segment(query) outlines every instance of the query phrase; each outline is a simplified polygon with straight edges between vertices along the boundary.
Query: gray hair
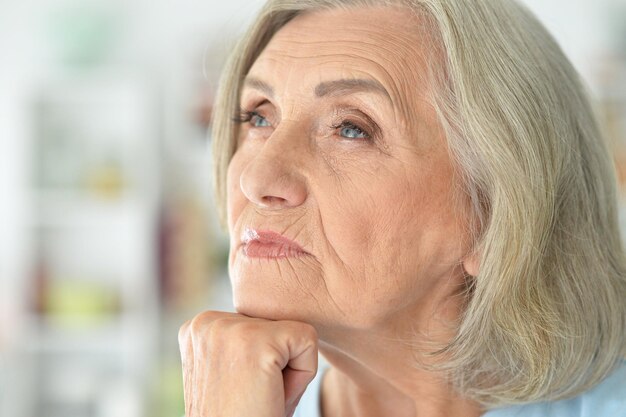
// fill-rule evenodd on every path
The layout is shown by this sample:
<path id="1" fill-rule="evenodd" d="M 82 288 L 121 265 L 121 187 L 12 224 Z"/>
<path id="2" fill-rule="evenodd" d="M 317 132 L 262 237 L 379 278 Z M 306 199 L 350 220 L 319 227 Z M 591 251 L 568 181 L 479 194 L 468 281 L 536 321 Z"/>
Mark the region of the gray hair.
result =
<path id="1" fill-rule="evenodd" d="M 468 202 L 473 221 L 468 226 L 476 253 L 480 254 L 480 273 L 469 281 L 464 312 L 456 325 L 456 337 L 431 355 L 446 355 L 438 369 L 444 370 L 459 393 L 490 407 L 572 397 L 596 385 L 609 374 L 626 354 L 626 265 L 617 219 L 617 185 L 614 163 L 579 76 L 552 37 L 530 11 L 513 0 L 471 1 L 437 0 L 270 0 L 232 53 L 223 74 L 213 120 L 214 185 L 221 225 L 226 230 L 226 171 L 236 146 L 237 127 L 231 118 L 237 113 L 242 82 L 250 67 L 275 33 L 296 15 L 315 10 L 343 7 L 399 6 L 412 9 L 430 31 L 437 44 L 431 58 L 432 103 L 443 126 L 460 191 Z"/>

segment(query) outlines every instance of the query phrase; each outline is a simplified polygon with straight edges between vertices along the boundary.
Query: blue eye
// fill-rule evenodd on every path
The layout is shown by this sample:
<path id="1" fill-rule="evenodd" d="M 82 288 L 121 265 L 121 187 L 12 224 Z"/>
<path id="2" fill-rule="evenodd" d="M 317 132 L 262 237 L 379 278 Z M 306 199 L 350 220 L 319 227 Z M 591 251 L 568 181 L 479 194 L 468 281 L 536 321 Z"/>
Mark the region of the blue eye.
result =
<path id="1" fill-rule="evenodd" d="M 268 120 L 261 116 L 257 113 L 253 111 L 250 115 L 250 124 L 255 127 L 267 127 L 271 126 L 271 125 Z"/>
<path id="2" fill-rule="evenodd" d="M 336 127 L 340 129 L 340 135 L 347 138 L 352 139 L 369 139 L 369 135 L 363 130 L 349 121 L 345 121 L 339 126 Z"/>

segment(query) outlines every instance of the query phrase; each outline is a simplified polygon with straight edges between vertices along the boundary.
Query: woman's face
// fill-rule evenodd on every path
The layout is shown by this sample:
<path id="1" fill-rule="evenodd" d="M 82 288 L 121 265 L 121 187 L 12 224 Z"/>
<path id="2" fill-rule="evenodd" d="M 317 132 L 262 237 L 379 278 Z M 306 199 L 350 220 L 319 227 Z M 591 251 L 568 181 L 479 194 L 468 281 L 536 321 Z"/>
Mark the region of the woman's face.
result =
<path id="1" fill-rule="evenodd" d="M 237 148 L 228 168 L 228 224 L 231 235 L 229 266 L 236 309 L 241 313 L 262 318 L 303 320 L 321 326 L 373 328 L 408 314 L 415 318 L 449 286 L 463 277 L 461 261 L 468 248 L 463 228 L 467 221 L 452 203 L 452 169 L 444 136 L 432 107 L 426 100 L 427 87 L 425 79 L 428 41 L 419 30 L 419 19 L 402 10 L 365 8 L 316 12 L 299 16 L 278 32 L 251 67 L 240 98 L 243 114 Z M 239 247 L 245 228 L 276 231 L 299 243 L 311 256 L 264 259 L 247 257 Z"/>

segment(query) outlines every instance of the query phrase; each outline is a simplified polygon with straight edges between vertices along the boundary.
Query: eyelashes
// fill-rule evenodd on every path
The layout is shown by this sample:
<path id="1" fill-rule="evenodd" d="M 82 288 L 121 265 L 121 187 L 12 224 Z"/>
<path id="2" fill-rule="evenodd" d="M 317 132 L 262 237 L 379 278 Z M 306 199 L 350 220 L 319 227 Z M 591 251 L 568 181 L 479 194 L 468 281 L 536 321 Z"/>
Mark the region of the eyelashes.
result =
<path id="1" fill-rule="evenodd" d="M 371 136 L 366 129 L 362 128 L 358 125 L 349 120 L 343 120 L 340 124 L 331 126 L 330 127 L 334 129 L 339 129 L 340 136 L 352 139 L 371 140 Z"/>
<path id="2" fill-rule="evenodd" d="M 240 109 L 239 113 L 234 117 L 231 120 L 236 123 L 239 124 L 247 123 L 251 121 L 253 117 L 262 117 L 258 112 L 254 111 L 249 111 L 242 109 Z"/>
<path id="3" fill-rule="evenodd" d="M 271 127 L 270 122 L 257 111 L 252 111 L 240 110 L 239 115 L 232 119 L 236 124 L 242 124 L 249 123 L 251 127 L 256 128 Z"/>
<path id="4" fill-rule="evenodd" d="M 368 125 L 373 126 L 372 128 L 364 127 L 362 123 L 347 118 L 340 121 L 339 123 L 332 124 L 328 127 L 335 130 L 337 135 L 350 141 L 365 141 L 370 142 L 374 141 L 379 133 L 377 126 L 367 115 L 363 114 L 359 111 L 363 117 L 368 120 Z M 250 128 L 258 128 L 271 127 L 271 123 L 261 114 L 254 110 L 247 110 L 242 108 L 235 117 L 231 118 L 233 122 L 239 124 L 250 124 Z"/>

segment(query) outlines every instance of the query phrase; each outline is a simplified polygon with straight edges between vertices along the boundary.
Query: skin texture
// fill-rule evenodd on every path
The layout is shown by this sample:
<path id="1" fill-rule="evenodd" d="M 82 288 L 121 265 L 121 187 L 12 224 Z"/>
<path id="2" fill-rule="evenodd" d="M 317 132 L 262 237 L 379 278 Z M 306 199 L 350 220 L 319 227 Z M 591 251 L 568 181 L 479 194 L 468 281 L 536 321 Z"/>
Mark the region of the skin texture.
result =
<path id="1" fill-rule="evenodd" d="M 201 363 L 210 363 L 209 356 L 242 356 L 255 363 L 264 348 L 236 341 L 251 334 L 276 346 L 297 345 L 299 351 L 319 349 L 333 367 L 324 378 L 322 392 L 324 417 L 351 416 L 480 416 L 483 412 L 477 404 L 457 396 L 441 376 L 414 368 L 416 349 L 430 342 L 449 341 L 463 305 L 464 271 L 475 276 L 479 262 L 469 254 L 466 211 L 453 203 L 452 194 L 455 182 L 444 136 L 433 109 L 426 99 L 429 86 L 424 82 L 429 46 L 427 33 L 417 30 L 421 22 L 404 9 L 362 9 L 322 11 L 298 16 L 277 33 L 250 69 L 241 97 L 242 110 L 257 113 L 241 123 L 237 149 L 228 168 L 228 224 L 231 235 L 229 270 L 237 315 L 227 317 L 218 312 L 205 313 L 181 327 L 181 349 Z M 214 397 L 237 398 L 235 405 L 244 402 L 233 387 L 247 386 L 246 399 L 276 410 L 300 395 L 318 367 L 310 354 L 307 361 L 294 365 L 305 372 L 298 382 L 286 383 L 283 397 L 254 392 L 252 365 L 240 368 L 231 386 L 225 385 L 227 371 L 212 368 L 213 381 L 196 375 L 198 370 L 209 365 L 187 366 L 186 404 L 192 400 L 191 386 L 206 385 Z M 276 231 L 298 242 L 311 255 L 276 259 L 247 258 L 238 247 L 245 227 Z M 275 348 L 272 363 L 285 365 L 294 358 L 288 349 Z M 283 376 L 276 365 L 268 374 L 263 386 L 281 386 Z M 343 79 L 369 80 L 367 86 L 350 83 L 337 90 L 327 83 Z M 214 324 L 224 320 L 236 324 L 240 331 L 221 333 Z M 290 336 L 279 341 L 272 336 L 282 324 Z M 235 416 L 232 405 L 209 415 Z M 298 323 L 305 326 L 306 337 L 295 343 Z M 373 80 L 383 88 L 370 88 Z M 197 416 L 209 409 L 198 407 Z M 207 346 L 223 346 L 211 351 Z"/>

